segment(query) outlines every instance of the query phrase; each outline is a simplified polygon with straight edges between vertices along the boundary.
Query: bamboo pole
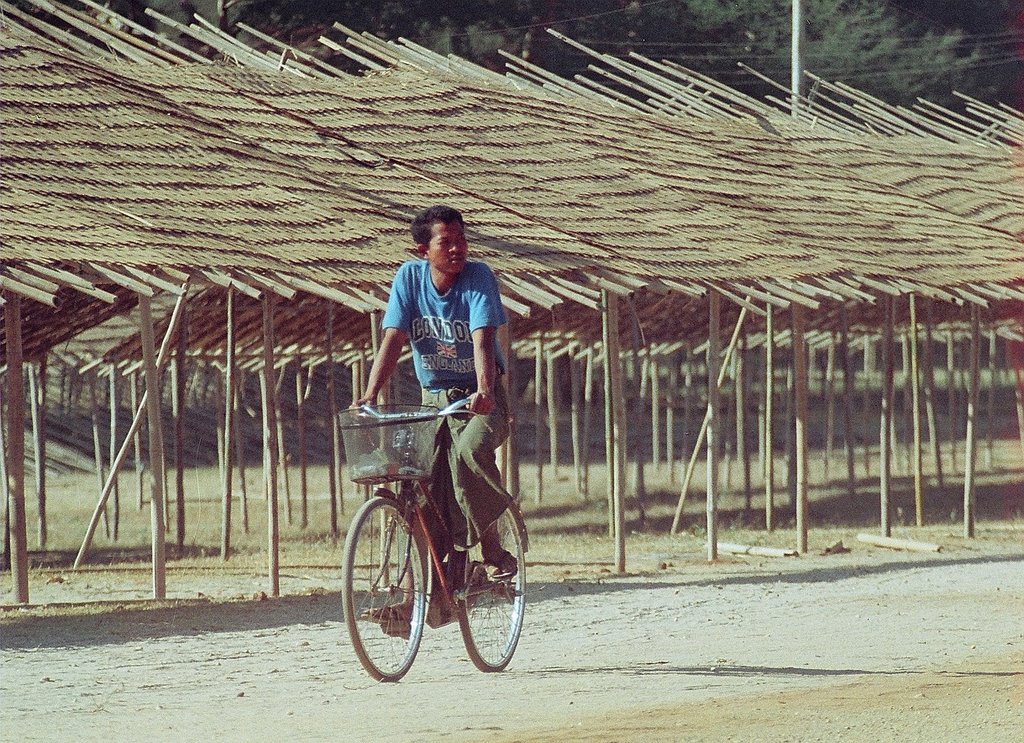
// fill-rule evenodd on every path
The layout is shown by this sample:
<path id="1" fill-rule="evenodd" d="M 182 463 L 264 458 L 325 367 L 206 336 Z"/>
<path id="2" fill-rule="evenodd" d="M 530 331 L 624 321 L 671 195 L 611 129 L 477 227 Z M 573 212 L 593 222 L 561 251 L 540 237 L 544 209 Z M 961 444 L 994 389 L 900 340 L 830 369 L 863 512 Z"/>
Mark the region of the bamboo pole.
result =
<path id="1" fill-rule="evenodd" d="M 164 474 L 164 456 L 160 422 L 160 385 L 153 333 L 153 322 L 150 298 L 139 292 L 138 299 L 144 368 L 149 439 L 149 451 L 151 479 L 152 572 L 153 599 L 162 599 L 166 596 L 165 551 Z M 112 463 L 111 474 L 116 476 L 117 466 Z M 167 332 L 171 332 L 172 323 Z"/>
<path id="2" fill-rule="evenodd" d="M 268 560 L 270 594 L 275 597 L 280 596 L 279 571 L 279 539 L 277 461 L 278 448 L 276 438 L 277 431 L 275 395 L 274 362 L 274 308 L 272 299 L 265 294 L 262 300 L 263 328 L 263 366 L 261 378 L 263 417 L 263 436 L 266 465 L 265 471 L 268 517 Z"/>
<path id="3" fill-rule="evenodd" d="M 25 423 L 24 398 L 24 365 L 23 361 L 21 296 L 8 291 L 5 296 L 4 310 L 8 396 L 7 437 L 7 460 L 9 464 L 5 473 L 5 483 L 10 476 L 8 504 L 11 536 L 10 561 L 16 603 L 29 603 L 26 511 L 24 491 L 24 427 Z"/>
<path id="4" fill-rule="evenodd" d="M 521 498 L 519 445 L 518 440 L 518 419 L 514 413 L 510 416 L 509 427 L 509 435 L 503 445 L 505 452 L 505 483 L 506 489 L 518 504 Z M 517 388 L 516 374 L 517 370 L 516 358 L 513 346 L 513 335 L 511 323 L 505 325 L 499 335 L 503 355 L 505 362 L 505 381 L 507 398 L 512 406 L 511 410 L 518 409 L 513 401 Z"/>
<path id="5" fill-rule="evenodd" d="M 4 397 L 5 397 L 4 386 L 7 380 L 6 375 L 0 375 L 0 502 L 0 507 L 3 511 L 3 529 L 2 560 L 0 560 L 0 569 L 7 570 L 12 569 L 11 550 L 11 542 L 10 481 L 8 477 L 6 437 L 5 432 Z M 2 295 L 0 295 L 0 306 L 2 306 Z"/>
<path id="6" fill-rule="evenodd" d="M 746 335 L 740 337 L 740 347 L 736 353 L 736 455 L 742 469 L 744 500 L 744 513 L 748 515 L 752 507 L 752 489 L 750 460 L 748 454 L 746 435 L 746 401 L 748 397 L 748 377 L 746 369 Z"/>
<path id="7" fill-rule="evenodd" d="M 794 304 L 792 309 L 793 353 L 795 412 L 794 449 L 796 469 L 796 511 L 797 551 L 804 555 L 808 550 L 808 444 L 807 437 L 808 413 L 807 384 L 808 358 L 805 335 L 805 322 L 804 307 Z"/>
<path id="8" fill-rule="evenodd" d="M 970 309 L 971 337 L 970 342 L 970 372 L 968 392 L 965 440 L 965 465 L 963 500 L 964 536 L 972 539 L 975 535 L 975 508 L 976 504 L 975 481 L 977 454 L 976 450 L 977 428 L 977 413 L 979 389 L 980 323 L 978 306 L 971 302 Z"/>
<path id="9" fill-rule="evenodd" d="M 37 365 L 28 364 L 30 395 L 30 402 L 33 437 L 34 470 L 37 506 L 37 539 L 40 550 L 45 550 L 47 542 L 46 480 L 45 463 L 46 437 L 45 433 L 46 417 L 45 411 L 46 403 L 46 357 Z"/>
<path id="10" fill-rule="evenodd" d="M 671 356 L 668 365 L 668 388 L 666 392 L 665 409 L 665 460 L 668 471 L 669 483 L 674 485 L 676 476 L 675 457 L 675 407 L 678 396 L 679 370 L 679 359 Z"/>
<path id="11" fill-rule="evenodd" d="M 582 388 L 582 381 L 579 373 L 579 362 L 569 353 L 570 401 L 570 426 L 572 446 L 573 465 L 577 494 L 583 499 L 582 446 L 580 424 L 580 415 Z"/>
<path id="12" fill-rule="evenodd" d="M 284 506 L 286 525 L 291 526 L 293 522 L 293 514 L 291 493 L 289 460 L 284 429 L 284 419 L 281 406 L 281 391 L 287 368 L 287 362 L 281 368 L 275 379 L 272 400 L 275 409 L 274 414 L 276 425 L 277 462 L 279 470 L 279 482 L 283 483 L 284 493 Z"/>
<path id="13" fill-rule="evenodd" d="M 916 295 L 911 293 L 909 297 L 910 331 L 910 366 L 912 397 L 911 403 L 912 411 L 913 447 L 912 454 L 914 485 L 915 517 L 917 526 L 923 526 L 923 487 L 922 438 L 920 408 L 920 382 L 918 352 L 919 345 L 916 300 Z"/>
<path id="14" fill-rule="evenodd" d="M 995 400 L 997 384 L 997 337 L 994 329 L 990 329 L 988 336 L 988 367 L 989 371 L 986 418 L 985 459 L 985 465 L 987 469 L 992 470 L 994 463 L 994 440 L 995 418 Z"/>
<path id="15" fill-rule="evenodd" d="M 1024 370 L 1015 367 L 1014 371 L 1016 380 L 1015 397 L 1018 428 L 1018 432 L 1021 448 L 1022 460 L 1024 460 Z"/>
<path id="16" fill-rule="evenodd" d="M 339 504 L 343 507 L 343 494 L 340 487 L 340 451 L 339 430 L 337 424 L 337 412 L 336 369 L 334 355 L 334 303 L 328 300 L 326 306 L 327 310 L 325 347 L 327 382 L 327 425 L 329 430 L 330 452 L 327 469 L 328 473 L 329 527 L 332 536 L 337 537 L 340 533 L 338 517 Z M 353 398 L 359 394 L 359 388 L 353 387 Z"/>
<path id="17" fill-rule="evenodd" d="M 718 559 L 718 489 L 719 469 L 718 452 L 719 420 L 719 395 L 720 311 L 720 295 L 715 289 L 709 289 L 709 334 L 707 350 L 708 398 L 706 418 L 707 423 L 706 513 L 707 559 L 713 561 Z M 720 367 L 724 371 L 728 362 Z M 744 307 L 741 311 L 741 320 L 743 315 Z M 741 327 L 738 320 L 737 328 Z"/>
<path id="18" fill-rule="evenodd" d="M 141 511 L 144 506 L 144 477 L 143 456 L 140 426 L 134 425 L 134 432 L 126 438 L 126 442 L 130 440 L 134 454 L 136 494 L 136 503 L 137 511 Z M 139 411 L 141 407 L 141 403 L 138 392 L 140 381 L 137 371 L 132 371 L 129 376 L 130 382 L 130 401 L 132 410 Z M 140 415 L 137 411 L 136 416 Z"/>
<path id="19" fill-rule="evenodd" d="M 825 433 L 823 467 L 823 479 L 826 484 L 831 482 L 831 464 L 835 432 L 835 397 L 834 393 L 835 381 L 835 360 L 836 350 L 834 336 L 829 341 L 826 353 L 826 365 L 823 380 L 823 389 L 825 401 Z"/>
<path id="20" fill-rule="evenodd" d="M 241 409 L 245 398 L 246 374 L 241 369 L 237 369 L 238 379 L 235 404 L 235 414 L 233 418 L 234 429 L 233 433 L 236 448 L 235 453 L 238 466 L 239 483 L 241 499 L 241 508 L 243 533 L 248 534 L 250 530 L 248 504 L 248 490 L 246 469 L 247 465 L 247 448 L 243 433 Z"/>
<path id="21" fill-rule="evenodd" d="M 309 383 L 307 384 L 304 376 L 301 356 L 297 361 L 295 379 L 296 407 L 296 422 L 298 438 L 299 456 L 300 498 L 300 528 L 305 530 L 308 526 L 308 465 L 307 436 L 305 414 L 305 403 L 311 391 L 312 376 L 312 369 L 308 373 Z"/>
<path id="22" fill-rule="evenodd" d="M 903 388 L 901 399 L 901 405 L 904 421 L 902 431 L 906 444 L 902 449 L 904 456 L 904 473 L 912 477 L 913 469 L 913 443 L 912 376 L 911 369 L 912 363 L 909 338 L 909 331 L 900 335 L 901 359 L 901 365 Z M 896 441 L 892 450 L 896 451 Z"/>
<path id="23" fill-rule="evenodd" d="M 652 466 L 656 469 L 661 469 L 661 396 L 660 367 L 655 357 L 649 355 L 647 361 L 649 368 L 650 389 L 651 437 L 651 456 Z"/>
<path id="24" fill-rule="evenodd" d="M 543 497 L 543 473 L 544 463 L 542 454 L 543 442 L 543 333 L 539 333 L 535 341 L 534 395 L 535 429 L 535 461 L 536 465 L 534 489 L 534 503 L 541 504 Z"/>
<path id="25" fill-rule="evenodd" d="M 640 358 L 641 338 L 639 322 L 634 308 L 631 303 L 631 365 L 635 395 L 631 401 L 624 391 L 621 404 L 623 411 L 623 424 L 626 436 L 627 458 L 631 452 L 634 460 L 634 473 L 633 495 L 639 511 L 639 519 L 642 524 L 646 516 L 644 504 L 646 495 L 644 449 L 641 432 L 642 428 L 640 422 L 643 416 L 643 398 L 644 382 Z M 627 415 L 626 405 L 632 403 Z M 630 426 L 627 421 L 633 421 L 635 425 Z"/>
<path id="26" fill-rule="evenodd" d="M 552 353 L 547 355 L 545 366 L 545 372 L 548 431 L 550 465 L 553 478 L 557 481 L 559 472 L 558 421 L 558 402 L 556 390 L 556 361 Z"/>
<path id="27" fill-rule="evenodd" d="M 585 361 L 583 395 L 583 410 L 582 433 L 583 446 L 582 451 L 583 494 L 585 500 L 589 500 L 590 445 L 590 434 L 592 422 L 594 378 L 594 348 L 591 344 L 587 349 L 585 356 Z"/>
<path id="28" fill-rule="evenodd" d="M 883 306 L 883 330 L 882 347 L 883 367 L 882 390 L 880 412 L 880 512 L 881 530 L 884 536 L 891 536 L 890 509 L 891 470 L 892 460 L 890 429 L 893 415 L 892 411 L 894 366 L 893 353 L 893 301 L 891 296 L 886 295 L 882 298 Z"/>
<path id="29" fill-rule="evenodd" d="M 683 370 L 683 399 L 682 432 L 680 446 L 681 452 L 685 452 L 690 442 L 689 429 L 691 423 L 694 398 L 694 364 L 691 348 L 687 344 Z"/>
<path id="30" fill-rule="evenodd" d="M 608 470 L 614 470 L 612 495 L 613 529 L 616 571 L 621 574 L 625 572 L 625 511 L 626 443 L 624 393 L 622 380 L 621 351 L 619 335 L 618 295 L 602 289 L 603 329 L 605 344 L 605 363 L 608 381 L 606 406 L 610 407 L 612 455 Z"/>
<path id="31" fill-rule="evenodd" d="M 221 556 L 224 561 L 230 560 L 231 542 L 233 483 L 234 472 L 233 439 L 235 435 L 236 383 L 236 365 L 235 290 L 233 286 L 228 286 L 226 294 L 226 319 L 224 389 L 223 457 L 224 463 L 222 485 L 222 503 Z"/>
<path id="32" fill-rule="evenodd" d="M 930 447 L 934 461 L 937 480 L 940 489 L 944 487 L 944 477 L 935 407 L 934 343 L 933 334 L 933 301 L 929 297 L 926 301 L 925 334 L 925 340 L 923 361 L 924 369 L 924 399 Z"/>
<path id="33" fill-rule="evenodd" d="M 958 451 L 957 442 L 959 432 L 957 423 L 958 417 L 958 412 L 956 382 L 955 343 L 953 332 L 951 329 L 947 334 L 946 341 L 947 394 L 947 409 L 948 419 L 951 469 L 955 472 L 957 468 L 957 455 Z"/>
<path id="34" fill-rule="evenodd" d="M 89 404 L 95 470 L 97 479 L 99 492 L 104 492 L 105 476 L 100 435 L 97 384 L 97 373 L 94 368 L 86 372 L 88 380 Z M 104 535 L 108 540 L 111 536 L 111 531 L 108 511 L 104 502 L 102 512 Z"/>
<path id="35" fill-rule="evenodd" d="M 872 337 L 865 336 L 863 358 L 864 383 L 862 396 L 863 410 L 863 462 L 865 476 L 870 476 L 870 447 L 872 423 L 871 389 L 875 374 L 874 345 Z"/>
<path id="36" fill-rule="evenodd" d="M 678 532 L 687 493 L 701 447 L 705 441 L 710 421 L 710 410 L 706 410 L 701 426 L 695 440 L 691 456 L 685 473 L 670 532 L 673 534 Z M 715 390 L 717 401 L 718 392 L 723 384 L 729 363 L 736 346 L 746 315 L 746 308 L 742 307 L 728 347 L 724 358 L 720 363 L 716 357 L 716 374 L 717 384 L 711 383 Z M 716 406 L 716 412 L 720 411 Z M 718 345 L 720 349 L 720 339 Z"/>
<path id="37" fill-rule="evenodd" d="M 765 373 L 764 418 L 764 476 L 765 498 L 765 523 L 767 532 L 774 531 L 774 456 L 773 445 L 774 429 L 773 422 L 774 378 L 775 374 L 774 359 L 775 342 L 774 329 L 774 308 L 770 304 L 766 308 Z"/>
<path id="38" fill-rule="evenodd" d="M 175 452 L 176 542 L 177 555 L 181 557 L 184 551 L 185 531 L 185 492 L 184 488 L 185 466 L 184 450 L 185 446 L 184 417 L 187 343 L 188 337 L 188 312 L 186 307 L 182 312 L 176 342 L 176 349 L 172 365 L 173 386 L 172 391 L 172 412 L 174 424 Z"/>
<path id="39" fill-rule="evenodd" d="M 856 496 L 856 478 L 854 457 L 853 410 L 853 404 L 854 370 L 850 353 L 849 334 L 849 320 L 846 306 L 842 305 L 839 310 L 840 316 L 840 353 L 843 366 L 843 431 L 847 476 L 847 490 L 851 503 Z"/>
<path id="40" fill-rule="evenodd" d="M 110 414 L 108 443 L 109 461 L 114 463 L 117 452 L 118 412 L 119 402 L 116 367 L 113 363 L 108 366 L 109 378 L 109 391 L 108 395 Z M 119 476 L 116 472 L 113 481 L 113 490 L 112 494 L 113 502 L 113 538 L 116 542 L 119 538 L 120 508 Z M 43 381 L 43 389 L 45 389 L 45 375 Z"/>

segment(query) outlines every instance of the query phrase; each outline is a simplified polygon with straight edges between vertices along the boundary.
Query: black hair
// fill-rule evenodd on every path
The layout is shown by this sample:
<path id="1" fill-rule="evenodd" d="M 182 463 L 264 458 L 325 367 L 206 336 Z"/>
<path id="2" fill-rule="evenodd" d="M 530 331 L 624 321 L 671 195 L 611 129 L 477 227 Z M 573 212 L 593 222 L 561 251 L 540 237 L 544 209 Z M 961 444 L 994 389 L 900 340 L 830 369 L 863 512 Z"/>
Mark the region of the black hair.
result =
<path id="1" fill-rule="evenodd" d="M 444 205 L 436 205 L 426 209 L 418 214 L 412 222 L 411 229 L 413 240 L 416 245 L 424 245 L 429 243 L 432 235 L 432 224 L 437 223 L 447 224 L 456 223 L 464 227 L 463 215 L 455 208 Z"/>

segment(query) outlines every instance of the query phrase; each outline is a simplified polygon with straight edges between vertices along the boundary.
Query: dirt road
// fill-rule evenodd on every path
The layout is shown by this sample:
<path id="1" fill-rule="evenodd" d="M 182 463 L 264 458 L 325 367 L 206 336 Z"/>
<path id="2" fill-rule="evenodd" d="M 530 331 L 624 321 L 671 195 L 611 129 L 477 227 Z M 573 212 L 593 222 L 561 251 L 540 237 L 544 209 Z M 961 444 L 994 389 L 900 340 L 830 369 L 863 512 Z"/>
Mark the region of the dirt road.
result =
<path id="1" fill-rule="evenodd" d="M 935 555 L 886 554 L 868 561 L 852 555 L 812 556 L 766 563 L 736 561 L 711 568 L 680 567 L 649 575 L 563 580 L 539 570 L 531 584 L 526 629 L 514 662 L 506 674 L 480 675 L 465 658 L 456 626 L 429 632 L 411 674 L 398 685 L 375 684 L 363 673 L 347 643 L 335 585 L 320 595 L 228 603 L 194 602 L 169 608 L 57 617 L 9 610 L 0 615 L 0 728 L 6 741 L 210 741 L 291 740 L 330 741 L 533 740 L 793 740 L 1010 741 L 1024 735 L 1024 553 L 978 554 L 963 550 Z"/>

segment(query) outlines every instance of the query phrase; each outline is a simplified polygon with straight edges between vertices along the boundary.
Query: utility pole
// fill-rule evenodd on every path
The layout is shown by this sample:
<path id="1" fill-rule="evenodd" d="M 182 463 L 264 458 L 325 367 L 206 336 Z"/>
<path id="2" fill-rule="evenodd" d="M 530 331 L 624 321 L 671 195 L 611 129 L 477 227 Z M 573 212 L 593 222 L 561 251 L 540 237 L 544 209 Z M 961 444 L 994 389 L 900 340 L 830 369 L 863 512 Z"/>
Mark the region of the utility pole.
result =
<path id="1" fill-rule="evenodd" d="M 800 97 L 805 92 L 804 73 L 804 49 L 806 39 L 804 17 L 804 10 L 805 0 L 791 0 L 792 4 L 791 60 L 791 115 L 796 116 Z"/>

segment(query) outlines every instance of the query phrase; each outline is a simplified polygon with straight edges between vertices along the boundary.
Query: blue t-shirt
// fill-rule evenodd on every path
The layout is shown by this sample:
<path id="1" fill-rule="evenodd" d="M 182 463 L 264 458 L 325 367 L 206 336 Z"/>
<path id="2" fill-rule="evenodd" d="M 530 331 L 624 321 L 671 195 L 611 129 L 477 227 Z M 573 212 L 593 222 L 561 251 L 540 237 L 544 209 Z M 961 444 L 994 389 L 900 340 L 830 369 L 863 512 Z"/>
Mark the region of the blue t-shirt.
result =
<path id="1" fill-rule="evenodd" d="M 396 273 L 382 324 L 384 328 L 397 328 L 408 334 L 412 345 L 415 370 L 422 388 L 436 391 L 453 387 L 475 387 L 476 379 L 473 350 L 472 332 L 483 327 L 499 327 L 508 321 L 501 302 L 497 282 L 490 268 L 483 262 L 467 261 L 453 286 L 443 295 L 439 294 L 431 279 L 429 263 L 425 260 L 413 260 L 403 264 Z M 499 369 L 504 369 L 504 362 L 496 342 L 495 357 Z"/>

